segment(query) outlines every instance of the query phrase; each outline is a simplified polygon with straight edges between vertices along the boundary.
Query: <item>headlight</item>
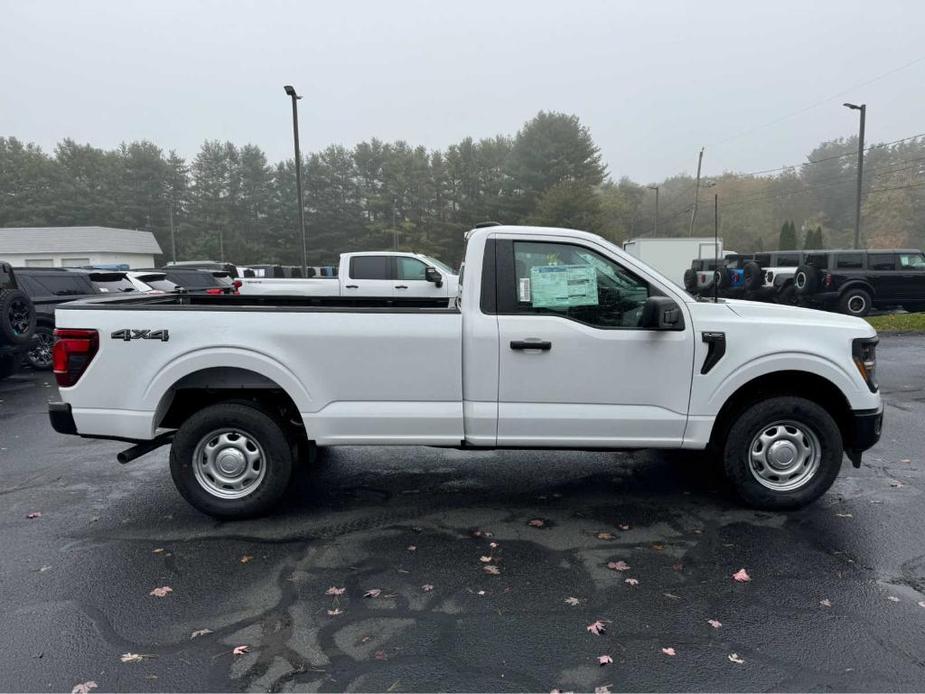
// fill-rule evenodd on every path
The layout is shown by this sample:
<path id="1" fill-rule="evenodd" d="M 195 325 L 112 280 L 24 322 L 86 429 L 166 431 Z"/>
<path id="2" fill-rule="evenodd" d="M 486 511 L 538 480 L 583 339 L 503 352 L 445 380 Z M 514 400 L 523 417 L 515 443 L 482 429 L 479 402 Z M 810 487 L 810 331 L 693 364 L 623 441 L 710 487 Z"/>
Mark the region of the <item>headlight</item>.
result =
<path id="1" fill-rule="evenodd" d="M 876 378 L 876 347 L 879 341 L 877 337 L 870 338 L 857 338 L 852 341 L 852 350 L 853 360 L 859 371 L 869 388 L 871 392 L 876 392 L 879 388 Z"/>

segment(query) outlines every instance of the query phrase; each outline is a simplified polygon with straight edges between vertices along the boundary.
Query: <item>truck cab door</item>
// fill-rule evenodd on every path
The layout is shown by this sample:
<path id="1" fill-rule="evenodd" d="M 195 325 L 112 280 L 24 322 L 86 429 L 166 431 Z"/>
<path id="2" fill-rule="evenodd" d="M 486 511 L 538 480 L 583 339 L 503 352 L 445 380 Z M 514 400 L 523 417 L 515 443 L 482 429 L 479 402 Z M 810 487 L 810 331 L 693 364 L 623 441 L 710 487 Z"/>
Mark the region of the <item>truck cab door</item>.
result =
<path id="1" fill-rule="evenodd" d="M 592 242 L 580 240 L 532 240 L 498 239 L 496 248 L 498 333 L 499 337 L 498 446 L 635 447 L 667 447 L 681 445 L 686 427 L 694 356 L 693 329 L 688 317 L 682 330 L 654 330 L 639 327 L 643 307 L 650 295 L 672 295 L 647 281 Z M 686 309 L 678 298 L 680 315 L 686 315 Z"/>
<path id="2" fill-rule="evenodd" d="M 435 283 L 426 280 L 426 270 L 428 265 L 418 258 L 403 256 L 395 256 L 395 277 L 393 297 L 404 298 L 446 300 L 448 293 L 448 286 L 445 280 L 439 288 Z"/>
<path id="3" fill-rule="evenodd" d="M 343 297 L 393 297 L 394 285 L 391 256 L 383 255 L 354 255 L 349 258 L 347 276 L 340 279 Z"/>

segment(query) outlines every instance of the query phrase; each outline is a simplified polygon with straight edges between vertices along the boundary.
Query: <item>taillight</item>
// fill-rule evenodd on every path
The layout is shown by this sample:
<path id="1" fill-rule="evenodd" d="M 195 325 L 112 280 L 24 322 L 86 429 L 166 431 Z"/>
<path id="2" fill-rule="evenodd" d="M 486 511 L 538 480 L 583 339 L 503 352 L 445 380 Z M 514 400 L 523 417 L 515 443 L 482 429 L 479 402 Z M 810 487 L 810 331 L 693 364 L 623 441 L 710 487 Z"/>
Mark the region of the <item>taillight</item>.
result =
<path id="1" fill-rule="evenodd" d="M 823 285 L 828 288 L 832 286 L 833 282 L 833 277 L 831 273 L 825 272 L 823 275 Z"/>
<path id="2" fill-rule="evenodd" d="M 53 359 L 53 371 L 57 382 L 60 387 L 70 387 L 77 383 L 98 351 L 99 344 L 98 331 L 86 329 L 55 329 L 54 334 L 55 340 L 52 353 Z"/>
<path id="3" fill-rule="evenodd" d="M 235 289 L 236 290 L 240 289 L 243 283 L 240 279 L 236 279 L 233 281 L 233 285 Z"/>
<path id="4" fill-rule="evenodd" d="M 222 288 L 210 288 L 206 289 L 206 294 L 211 295 L 220 295 L 224 294 L 225 290 Z"/>

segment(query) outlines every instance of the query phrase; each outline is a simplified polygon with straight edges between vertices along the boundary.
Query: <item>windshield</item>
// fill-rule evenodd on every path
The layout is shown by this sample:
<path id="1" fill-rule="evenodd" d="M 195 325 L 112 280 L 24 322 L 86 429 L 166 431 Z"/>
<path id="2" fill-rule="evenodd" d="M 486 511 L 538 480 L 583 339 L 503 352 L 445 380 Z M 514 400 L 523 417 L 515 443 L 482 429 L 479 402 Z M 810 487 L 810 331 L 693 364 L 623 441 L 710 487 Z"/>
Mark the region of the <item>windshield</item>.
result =
<path id="1" fill-rule="evenodd" d="M 136 287 L 124 274 L 118 273 L 93 273 L 89 276 L 91 281 L 100 293 L 112 293 L 137 291 Z"/>

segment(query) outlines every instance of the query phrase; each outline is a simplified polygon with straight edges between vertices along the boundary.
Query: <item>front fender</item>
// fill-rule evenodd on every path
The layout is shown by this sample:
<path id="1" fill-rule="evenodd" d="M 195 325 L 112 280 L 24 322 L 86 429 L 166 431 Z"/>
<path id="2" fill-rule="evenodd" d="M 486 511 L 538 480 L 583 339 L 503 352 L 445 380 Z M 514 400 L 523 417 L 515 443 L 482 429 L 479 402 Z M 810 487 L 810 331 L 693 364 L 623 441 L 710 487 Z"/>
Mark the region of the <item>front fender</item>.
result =
<path id="1" fill-rule="evenodd" d="M 860 375 L 849 370 L 853 365 L 845 365 L 812 353 L 791 351 L 765 355 L 752 359 L 733 370 L 707 391 L 700 402 L 692 402 L 691 414 L 715 416 L 730 397 L 743 386 L 754 379 L 777 372 L 792 371 L 812 373 L 827 380 L 837 387 L 845 397 L 852 409 L 868 409 L 877 406 L 877 397 L 861 382 Z"/>

